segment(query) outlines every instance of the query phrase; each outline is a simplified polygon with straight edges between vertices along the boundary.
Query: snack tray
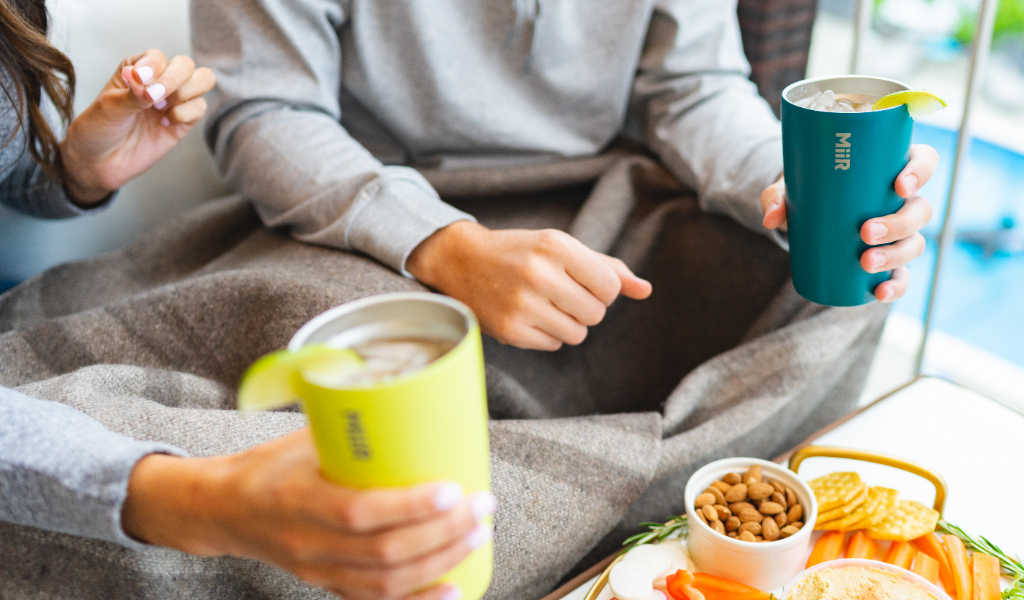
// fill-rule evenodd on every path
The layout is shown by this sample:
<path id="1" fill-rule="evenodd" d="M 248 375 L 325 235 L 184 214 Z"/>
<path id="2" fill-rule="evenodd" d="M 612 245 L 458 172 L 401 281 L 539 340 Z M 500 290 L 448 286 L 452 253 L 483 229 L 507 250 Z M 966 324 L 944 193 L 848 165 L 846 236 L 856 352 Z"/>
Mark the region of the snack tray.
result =
<path id="1" fill-rule="evenodd" d="M 789 469 L 797 474 L 802 463 L 809 458 L 821 457 L 847 459 L 878 464 L 901 470 L 921 477 L 932 483 L 935 489 L 934 509 L 939 512 L 941 517 L 948 492 L 947 485 L 943 477 L 933 470 L 917 463 L 893 456 L 856 449 L 827 446 L 810 445 L 799 449 L 792 454 L 789 460 Z M 612 567 L 624 558 L 624 553 L 618 556 L 607 565 L 588 588 L 585 587 L 589 582 L 565 596 L 563 600 L 603 600 L 602 593 L 607 586 L 608 578 Z M 821 532 L 816 531 L 812 536 L 808 551 L 808 557 Z M 782 597 L 782 588 L 766 590 L 774 594 L 777 598 Z M 584 596 L 579 594 L 583 589 L 588 589 Z M 610 598 L 610 593 L 603 596 Z"/>

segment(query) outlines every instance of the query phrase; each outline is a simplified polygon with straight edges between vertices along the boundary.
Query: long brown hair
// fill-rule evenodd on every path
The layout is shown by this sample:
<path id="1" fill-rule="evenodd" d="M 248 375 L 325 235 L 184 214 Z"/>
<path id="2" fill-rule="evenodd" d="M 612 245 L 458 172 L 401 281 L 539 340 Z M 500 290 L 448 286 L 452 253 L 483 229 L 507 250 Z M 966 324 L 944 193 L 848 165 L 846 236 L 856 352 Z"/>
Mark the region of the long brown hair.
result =
<path id="1" fill-rule="evenodd" d="M 46 173 L 63 181 L 58 139 L 43 115 L 40 105 L 44 91 L 52 101 L 65 127 L 73 117 L 73 101 L 75 85 L 75 75 L 71 61 L 47 40 L 49 21 L 44 0 L 0 0 L 0 65 L 6 72 L 8 80 L 3 82 L 3 92 L 18 110 L 20 128 L 23 123 L 26 109 L 28 113 L 28 150 Z M 14 128 L 10 137 L 2 142 L 4 147 L 13 140 L 19 129 Z"/>

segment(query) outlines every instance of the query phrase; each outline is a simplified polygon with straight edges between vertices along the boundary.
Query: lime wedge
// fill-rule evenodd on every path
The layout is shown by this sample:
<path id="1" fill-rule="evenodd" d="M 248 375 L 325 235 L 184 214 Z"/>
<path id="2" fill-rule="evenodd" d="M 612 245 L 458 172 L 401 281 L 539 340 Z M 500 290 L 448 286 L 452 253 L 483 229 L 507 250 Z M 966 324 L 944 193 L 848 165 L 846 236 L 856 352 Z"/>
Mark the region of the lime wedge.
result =
<path id="1" fill-rule="evenodd" d="M 943 100 L 932 92 L 925 90 L 907 90 L 890 94 L 877 100 L 871 110 L 882 110 L 906 104 L 910 117 L 915 119 L 930 115 L 947 106 Z"/>
<path id="2" fill-rule="evenodd" d="M 240 385 L 237 406 L 238 410 L 245 412 L 274 409 L 289 405 L 300 398 L 295 386 L 296 376 L 301 374 L 309 380 L 328 385 L 342 381 L 348 375 L 364 367 L 363 359 L 351 349 L 338 349 L 318 344 L 303 347 L 297 352 L 284 350 L 264 356 L 250 366 L 243 376 Z"/>

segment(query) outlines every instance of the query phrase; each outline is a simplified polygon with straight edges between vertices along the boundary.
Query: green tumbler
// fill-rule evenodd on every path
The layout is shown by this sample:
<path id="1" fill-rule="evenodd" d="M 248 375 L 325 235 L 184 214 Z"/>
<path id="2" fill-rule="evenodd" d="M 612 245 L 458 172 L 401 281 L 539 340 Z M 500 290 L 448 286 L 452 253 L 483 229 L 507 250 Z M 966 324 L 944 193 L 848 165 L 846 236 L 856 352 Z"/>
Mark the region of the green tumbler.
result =
<path id="1" fill-rule="evenodd" d="M 894 187 L 896 178 L 908 162 L 913 123 L 905 105 L 883 110 L 862 112 L 829 112 L 805 108 L 797 103 L 827 89 L 834 93 L 879 97 L 910 88 L 904 84 L 888 79 L 859 76 L 844 76 L 805 80 L 789 85 L 782 93 L 782 123 L 784 168 L 791 270 L 795 288 L 799 294 L 815 303 L 833 306 L 856 306 L 874 301 L 874 287 L 890 278 L 890 271 L 870 274 L 861 267 L 860 257 L 869 246 L 860 238 L 860 229 L 867 220 L 896 212 L 903 204 Z"/>

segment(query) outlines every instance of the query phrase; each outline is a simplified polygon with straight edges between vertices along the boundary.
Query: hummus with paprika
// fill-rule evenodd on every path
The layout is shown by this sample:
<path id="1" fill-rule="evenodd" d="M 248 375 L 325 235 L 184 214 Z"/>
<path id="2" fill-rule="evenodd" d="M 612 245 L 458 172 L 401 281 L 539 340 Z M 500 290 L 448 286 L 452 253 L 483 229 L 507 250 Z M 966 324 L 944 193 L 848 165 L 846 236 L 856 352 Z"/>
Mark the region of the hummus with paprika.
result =
<path id="1" fill-rule="evenodd" d="M 938 600 L 936 596 L 894 573 L 869 567 L 849 566 L 818 570 L 804 577 L 798 581 L 786 596 L 787 600 Z"/>

